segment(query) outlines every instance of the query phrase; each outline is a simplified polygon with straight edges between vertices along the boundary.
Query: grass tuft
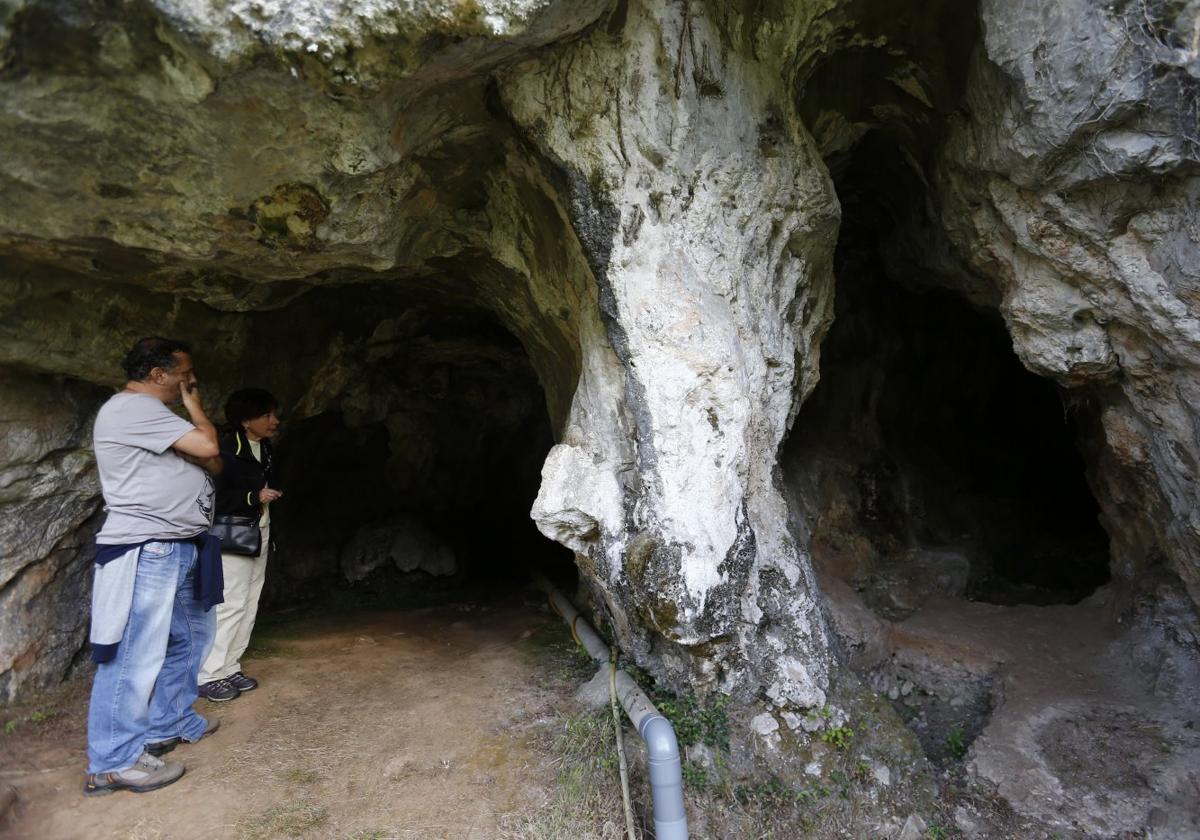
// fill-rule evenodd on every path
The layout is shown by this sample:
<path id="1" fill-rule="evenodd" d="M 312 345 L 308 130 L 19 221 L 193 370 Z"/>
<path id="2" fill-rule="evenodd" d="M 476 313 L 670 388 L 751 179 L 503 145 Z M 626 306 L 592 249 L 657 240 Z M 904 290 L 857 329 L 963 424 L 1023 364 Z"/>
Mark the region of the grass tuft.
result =
<path id="1" fill-rule="evenodd" d="M 315 770 L 300 768 L 293 768 L 287 772 L 285 777 L 288 782 L 299 784 L 315 784 L 321 779 L 320 774 Z"/>
<path id="2" fill-rule="evenodd" d="M 243 840 L 272 840 L 279 837 L 294 838 L 303 837 L 307 832 L 328 822 L 328 813 L 325 807 L 306 801 L 296 801 L 282 804 L 269 809 L 258 816 L 239 823 L 239 837 Z"/>
<path id="3" fill-rule="evenodd" d="M 502 837 L 524 840 L 622 840 L 624 832 L 613 724 L 610 711 L 604 710 L 562 716 L 554 733 L 545 747 L 558 764 L 557 783 L 553 795 L 545 805 L 537 810 L 506 821 L 502 824 Z"/>

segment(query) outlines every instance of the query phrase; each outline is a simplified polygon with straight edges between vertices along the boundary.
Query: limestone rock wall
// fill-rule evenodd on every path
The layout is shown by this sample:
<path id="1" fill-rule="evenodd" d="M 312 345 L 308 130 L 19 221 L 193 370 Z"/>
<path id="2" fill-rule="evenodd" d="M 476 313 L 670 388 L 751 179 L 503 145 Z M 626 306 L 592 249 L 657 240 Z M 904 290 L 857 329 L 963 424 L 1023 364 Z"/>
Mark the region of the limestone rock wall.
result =
<path id="1" fill-rule="evenodd" d="M 71 665 L 87 631 L 87 612 L 80 608 L 90 590 L 88 554 L 98 520 L 99 484 L 90 450 L 90 418 L 104 396 L 104 390 L 59 377 L 40 376 L 8 367 L 0 367 L 0 545 L 5 549 L 0 554 L 0 701 L 61 677 Z"/>
<path id="2" fill-rule="evenodd" d="M 794 407 L 817 381 L 817 348 L 831 313 L 831 257 L 839 210 L 829 181 L 779 79 L 789 72 L 794 40 L 807 17 L 798 11 L 767 21 L 728 15 L 719 5 L 631 3 L 586 39 L 510 69 L 501 78 L 501 95 L 515 122 L 567 173 L 574 225 L 588 251 L 610 340 L 623 365 L 624 383 L 600 399 L 623 402 L 629 425 L 613 426 L 578 403 L 571 420 L 591 433 L 568 436 L 549 460 L 534 515 L 546 533 L 587 551 L 611 612 L 629 617 L 624 634 L 653 647 L 672 641 L 657 657 L 678 675 L 747 695 L 763 691 L 782 706 L 809 707 L 824 703 L 826 645 L 806 556 L 787 534 L 785 508 L 772 478 L 777 453 Z M 686 656 L 703 645 L 703 656 Z"/>
<path id="3" fill-rule="evenodd" d="M 1182 579 L 1196 600 L 1196 375 L 1197 131 L 1200 126 L 1197 4 L 1149 1 L 1109 4 L 1092 2 L 980 3 L 976 12 L 960 4 L 936 4 L 928 9 L 866 1 L 839 6 L 824 17 L 829 47 L 801 78 L 801 109 L 855 222 L 888 237 L 882 244 L 889 275 L 914 290 L 943 287 L 1003 316 L 1015 351 L 1026 368 L 1057 383 L 1081 425 L 1090 481 L 1113 547 L 1112 567 L 1126 609 L 1140 580 Z"/>
<path id="4" fill-rule="evenodd" d="M 981 2 L 978 17 L 935 2 L 906 36 L 887 31 L 894 4 L 861 0 L 806 2 L 487 0 L 464 4 L 375 0 L 330 12 L 323 4 L 153 0 L 135 5 L 49 0 L 0 4 L 0 192 L 0 370 L 5 371 L 0 503 L 13 509 L 0 530 L 0 689 L 9 696 L 63 672 L 78 648 L 86 589 L 86 540 L 97 503 L 85 427 L 133 337 L 177 333 L 194 341 L 209 401 L 250 380 L 276 388 L 293 420 L 364 452 L 358 478 L 384 475 L 424 427 L 403 411 L 405 376 L 424 379 L 443 354 L 473 355 L 465 382 L 490 365 L 517 370 L 512 342 L 430 342 L 427 367 L 399 363 L 418 331 L 409 310 L 484 313 L 517 340 L 542 391 L 553 439 L 532 513 L 541 532 L 568 547 L 625 649 L 671 686 L 731 693 L 755 710 L 765 743 L 832 699 L 835 667 L 803 529 L 790 530 L 779 470 L 779 447 L 820 373 L 819 347 L 833 317 L 833 252 L 844 209 L 833 184 L 859 143 L 890 142 L 897 166 L 858 183 L 882 186 L 896 233 L 885 246 L 915 285 L 941 285 L 1002 314 L 1023 364 L 1080 396 L 1091 480 L 1113 541 L 1116 575 L 1132 588 L 1159 572 L 1182 579 L 1197 599 L 1200 535 L 1196 511 L 1197 205 L 1197 2 Z M 337 565 L 346 540 L 296 560 L 303 573 Z M 380 502 L 373 522 L 407 513 Z M 77 611 L 60 617 L 47 604 L 61 597 Z M 533 388 L 523 369 L 506 381 Z"/>
<path id="5" fill-rule="evenodd" d="M 937 214 L 951 244 L 994 295 L 1012 336 L 1014 349 L 1028 368 L 1071 389 L 1095 419 L 1088 444 L 1092 480 L 1113 545 L 1113 573 L 1131 590 L 1139 578 L 1170 568 L 1200 601 L 1200 497 L 1196 482 L 1200 460 L 1200 272 L 1200 20 L 1200 4 L 1145 1 L 1107 5 L 1080 0 L 1019 5 L 984 0 L 980 8 L 984 40 L 971 65 L 964 117 L 954 123 L 933 179 Z"/>
<path id="6" fill-rule="evenodd" d="M 521 341 L 538 375 L 561 447 L 550 454 L 536 517 L 547 532 L 576 550 L 629 644 L 661 673 L 808 707 L 823 701 L 825 647 L 803 549 L 791 542 L 772 476 L 774 456 L 796 404 L 817 380 L 817 347 L 831 311 L 829 259 L 837 221 L 837 201 L 779 80 L 789 72 L 806 15 L 773 9 L 754 21 L 714 4 L 667 9 L 655 4 L 482 3 L 457 12 L 437 4 L 372 3 L 335 17 L 306 4 L 272 7 L 161 2 L 124 10 L 67 1 L 5 5 L 2 130 L 13 139 L 0 169 L 8 199 L 0 210 L 0 249 L 6 257 L 6 360 L 113 385 L 120 351 L 137 333 L 180 332 L 196 340 L 213 398 L 247 377 L 277 382 L 296 419 L 355 406 L 368 342 L 333 313 L 285 356 L 271 350 L 271 311 L 295 319 L 312 287 L 424 282 L 433 296 L 465 294 L 486 307 Z M 346 417 L 374 416 L 370 397 Z"/>
<path id="7" fill-rule="evenodd" d="M 329 29 L 321 43 L 339 42 L 340 57 L 308 51 L 311 42 L 257 30 L 222 14 L 250 16 L 248 9 L 47 2 L 0 5 L 0 118 L 7 141 L 0 177 L 0 369 L 21 371 L 12 384 L 11 434 L 60 440 L 53 450 L 79 449 L 77 457 L 43 464 L 23 449 L 5 449 L 0 461 L 16 515 L 3 518 L 1 598 L 7 599 L 0 645 L 0 674 L 6 698 L 56 680 L 79 649 L 86 618 L 89 534 L 78 528 L 99 506 L 84 429 L 109 388 L 120 384 L 120 356 L 137 336 L 178 335 L 193 342 L 208 410 L 216 418 L 225 393 L 250 382 L 273 388 L 294 422 L 335 412 L 366 429 L 386 418 L 389 390 L 370 394 L 371 373 L 408 340 L 396 320 L 410 308 L 462 308 L 464 299 L 518 337 L 540 383 L 546 411 L 561 426 L 579 377 L 582 329 L 598 337 L 590 356 L 608 355 L 586 266 L 544 163 L 489 112 L 486 71 L 499 60 L 582 28 L 600 8 L 595 4 L 509 4 L 486 20 L 400 4 L 374 22 L 374 37 L 392 57 L 404 40 L 413 61 L 390 64 L 374 76 L 357 65 L 350 78 L 338 68 L 344 55 L 366 62 L 369 46 L 319 9 L 281 8 L 278 17 Z M 32 382 L 62 375 L 94 397 L 69 401 Z M 352 293 L 309 302 L 309 292 L 321 287 L 377 289 L 374 308 Z M 291 581 L 337 565 L 337 544 L 308 568 L 299 556 Z M 486 358 L 458 360 L 508 376 L 507 345 L 497 366 Z M 69 435 L 49 419 L 65 411 L 78 428 Z M 72 487 L 65 506 L 54 476 Z M 408 303 L 393 303 L 396 285 L 403 284 Z M 26 478 L 32 464 L 46 472 L 36 483 Z M 524 401 L 525 372 L 514 387 Z M 222 32 L 238 46 L 221 46 Z"/>

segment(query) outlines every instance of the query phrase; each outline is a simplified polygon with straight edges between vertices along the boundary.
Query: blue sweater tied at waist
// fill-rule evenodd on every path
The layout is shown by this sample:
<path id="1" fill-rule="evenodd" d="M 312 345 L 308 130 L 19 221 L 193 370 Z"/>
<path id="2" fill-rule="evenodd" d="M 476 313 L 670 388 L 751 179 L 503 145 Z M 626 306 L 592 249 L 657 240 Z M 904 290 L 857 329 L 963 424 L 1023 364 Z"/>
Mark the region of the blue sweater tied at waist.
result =
<path id="1" fill-rule="evenodd" d="M 191 542 L 197 545 L 198 557 L 194 581 L 194 595 L 206 612 L 223 601 L 223 574 L 219 539 L 206 531 L 190 539 L 182 540 L 149 540 L 134 544 L 108 545 L 97 544 L 92 602 L 92 619 L 89 637 L 92 649 L 91 658 L 96 664 L 111 661 L 115 656 L 126 626 L 132 605 L 138 557 L 142 546 L 149 542 Z"/>

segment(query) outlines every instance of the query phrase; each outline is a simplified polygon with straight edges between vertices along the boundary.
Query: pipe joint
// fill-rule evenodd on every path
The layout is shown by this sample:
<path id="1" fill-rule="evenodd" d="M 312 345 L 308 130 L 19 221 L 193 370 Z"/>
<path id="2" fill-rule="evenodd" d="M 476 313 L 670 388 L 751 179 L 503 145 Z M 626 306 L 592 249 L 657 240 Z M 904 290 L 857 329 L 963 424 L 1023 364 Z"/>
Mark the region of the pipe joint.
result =
<path id="1" fill-rule="evenodd" d="M 618 669 L 615 675 L 615 688 L 622 706 L 645 743 L 648 751 L 648 764 L 656 840 L 688 840 L 687 818 L 684 806 L 681 759 L 677 737 L 669 721 L 660 713 L 628 674 Z M 610 654 L 607 645 L 567 599 L 545 578 L 538 576 L 538 583 L 546 592 L 554 608 L 570 627 L 576 639 L 599 664 L 608 665 Z"/>

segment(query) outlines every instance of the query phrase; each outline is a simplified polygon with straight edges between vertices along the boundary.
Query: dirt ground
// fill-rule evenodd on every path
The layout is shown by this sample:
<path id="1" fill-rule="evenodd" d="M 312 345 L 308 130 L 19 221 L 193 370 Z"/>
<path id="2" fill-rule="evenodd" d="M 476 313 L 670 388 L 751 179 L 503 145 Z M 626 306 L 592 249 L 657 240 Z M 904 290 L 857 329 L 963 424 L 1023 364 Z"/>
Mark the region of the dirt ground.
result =
<path id="1" fill-rule="evenodd" d="M 0 824 L 0 837 L 35 840 L 239 837 L 381 838 L 496 838 L 523 813 L 536 810 L 553 795 L 554 773 L 533 732 L 563 697 L 529 639 L 565 629 L 556 617 L 534 609 L 519 597 L 489 604 L 463 603 L 402 611 L 335 614 L 278 624 L 257 636 L 243 665 L 262 685 L 230 703 L 198 702 L 200 713 L 221 719 L 220 732 L 196 745 L 182 745 L 168 757 L 185 762 L 187 774 L 176 784 L 149 794 L 118 793 L 93 799 L 82 796 L 88 679 L 77 680 L 0 736 L 0 784 L 15 787 L 19 799 Z"/>
<path id="2" fill-rule="evenodd" d="M 188 766 L 184 779 L 158 792 L 82 797 L 89 678 L 75 679 L 56 692 L 4 710 L 0 735 L 0 794 L 15 788 L 18 801 L 0 819 L 0 837 L 33 840 L 186 840 L 190 838 L 388 840 L 484 838 L 502 840 L 622 840 L 623 831 L 611 716 L 581 706 L 572 695 L 596 670 L 538 594 L 457 591 L 403 609 L 340 603 L 294 610 L 262 620 L 244 663 L 262 687 L 230 703 L 198 703 L 200 712 L 221 719 L 221 731 L 197 745 L 182 745 L 169 756 Z M 891 782 L 864 772 L 887 757 L 867 735 L 882 719 L 860 702 L 832 771 L 798 789 L 773 778 L 741 779 L 719 769 L 731 754 L 717 751 L 717 771 L 689 759 L 685 764 L 689 818 L 696 840 L 871 837 L 1071 838 L 1140 835 L 1123 827 L 1152 823 L 1155 838 L 1198 836 L 1193 788 L 1200 745 L 1194 726 L 1194 704 L 1147 700 L 1136 669 L 1120 658 L 1120 634 L 1098 631 L 1101 605 L 1014 609 L 947 600 L 890 629 L 896 663 L 935 674 L 949 662 L 958 681 L 978 670 L 1002 702 L 987 711 L 979 737 L 957 759 L 938 769 L 938 802 L 911 797 L 902 775 L 921 768 L 891 763 Z M 639 836 L 650 836 L 645 760 L 636 735 L 625 729 Z M 1038 813 L 1022 816 L 964 770 L 1000 777 L 1010 801 L 1090 813 L 1088 824 Z M 693 735 L 722 717 L 676 698 L 674 705 Z M 907 833 L 901 827 L 919 815 L 925 828 Z"/>

